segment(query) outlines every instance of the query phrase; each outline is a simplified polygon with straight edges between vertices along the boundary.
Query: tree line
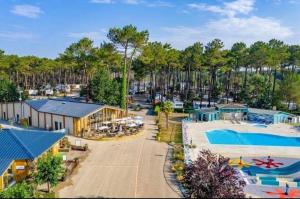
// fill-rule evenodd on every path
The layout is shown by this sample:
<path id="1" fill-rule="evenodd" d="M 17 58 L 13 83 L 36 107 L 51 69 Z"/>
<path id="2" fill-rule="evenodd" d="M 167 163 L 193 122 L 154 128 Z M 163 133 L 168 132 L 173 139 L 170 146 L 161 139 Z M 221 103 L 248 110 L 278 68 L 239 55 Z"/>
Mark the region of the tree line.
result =
<path id="1" fill-rule="evenodd" d="M 149 42 L 149 34 L 148 30 L 140 31 L 132 24 L 121 28 L 110 28 L 107 37 L 110 42 L 104 42 L 99 46 L 95 46 L 92 40 L 84 38 L 70 45 L 55 59 L 41 58 L 34 56 L 20 57 L 16 55 L 6 55 L 4 51 L 0 51 L 0 65 L 1 77 L 5 78 L 24 89 L 37 88 L 48 83 L 52 85 L 61 84 L 81 84 L 86 85 L 83 92 L 96 101 L 104 101 L 109 104 L 119 105 L 123 108 L 127 107 L 126 97 L 133 82 L 138 82 L 138 90 L 141 86 L 140 82 L 148 82 L 147 87 L 152 97 L 158 92 L 163 96 L 171 100 L 176 96 L 188 104 L 193 100 L 213 102 L 221 98 L 228 102 L 230 101 L 246 103 L 253 107 L 268 108 L 275 106 L 282 109 L 286 109 L 290 103 L 300 103 L 300 79 L 299 75 L 300 45 L 289 45 L 279 40 L 273 39 L 267 42 L 259 41 L 255 42 L 249 46 L 242 42 L 234 43 L 230 49 L 225 49 L 222 40 L 215 39 L 205 45 L 199 41 L 182 50 L 175 49 L 170 44 L 158 42 Z"/>

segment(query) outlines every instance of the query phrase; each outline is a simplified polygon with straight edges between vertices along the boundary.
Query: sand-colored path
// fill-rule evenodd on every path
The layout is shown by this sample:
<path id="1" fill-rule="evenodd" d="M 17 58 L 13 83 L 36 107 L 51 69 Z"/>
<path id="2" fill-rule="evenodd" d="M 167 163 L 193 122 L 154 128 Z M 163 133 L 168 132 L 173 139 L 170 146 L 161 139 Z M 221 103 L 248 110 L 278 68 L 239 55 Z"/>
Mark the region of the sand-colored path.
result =
<path id="1" fill-rule="evenodd" d="M 65 187 L 59 191 L 59 197 L 106 197 L 115 198 L 122 197 L 129 198 L 142 197 L 169 198 L 180 197 L 177 193 L 173 191 L 167 183 L 163 171 L 164 165 L 168 147 L 166 144 L 157 142 L 153 139 L 157 130 L 153 116 L 145 116 L 145 132 L 140 136 L 125 140 L 104 142 L 90 141 L 82 141 L 88 143 L 91 150 L 91 152 L 85 161 L 81 163 L 79 170 L 71 179 L 72 185 Z"/>

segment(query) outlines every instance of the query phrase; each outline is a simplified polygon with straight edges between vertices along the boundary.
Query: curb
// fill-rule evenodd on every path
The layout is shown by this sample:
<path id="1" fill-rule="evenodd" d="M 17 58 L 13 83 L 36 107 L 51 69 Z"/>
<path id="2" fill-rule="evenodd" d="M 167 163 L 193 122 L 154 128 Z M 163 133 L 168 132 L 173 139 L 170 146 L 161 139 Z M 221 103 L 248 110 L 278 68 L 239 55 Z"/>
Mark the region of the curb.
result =
<path id="1" fill-rule="evenodd" d="M 176 185 L 174 185 L 169 179 L 171 178 L 167 178 L 166 175 L 167 170 L 171 169 L 170 168 L 170 165 L 167 164 L 168 161 L 171 162 L 172 153 L 171 153 L 173 149 L 169 144 L 168 147 L 167 153 L 165 159 L 163 171 L 164 177 L 166 181 L 166 182 L 171 189 L 176 193 L 177 193 L 180 198 L 184 198 L 185 196 L 185 192 L 181 184 L 177 181 L 175 173 L 171 172 L 170 172 L 173 176 L 176 182 Z"/>

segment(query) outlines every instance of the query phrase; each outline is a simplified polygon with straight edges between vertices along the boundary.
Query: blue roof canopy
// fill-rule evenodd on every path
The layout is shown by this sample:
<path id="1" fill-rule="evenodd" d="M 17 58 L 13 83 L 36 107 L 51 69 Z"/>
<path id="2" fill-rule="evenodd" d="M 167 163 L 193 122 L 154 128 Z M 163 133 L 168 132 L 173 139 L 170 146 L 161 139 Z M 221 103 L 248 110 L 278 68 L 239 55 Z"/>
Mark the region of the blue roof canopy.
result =
<path id="1" fill-rule="evenodd" d="M 57 133 L 42 131 L 18 130 L 10 129 L 8 130 L 1 130 L 0 133 L 0 174 L 2 174 L 13 160 L 32 160 L 36 158 L 51 148 L 51 147 L 65 136 L 63 133 Z"/>
<path id="2" fill-rule="evenodd" d="M 79 118 L 83 117 L 100 109 L 104 106 L 103 105 L 97 104 L 86 103 L 71 101 L 62 100 L 48 99 L 45 99 L 41 100 L 30 100 L 24 101 L 34 109 L 40 112 L 56 114 L 56 115 L 60 115 L 74 117 Z"/>
<path id="3" fill-rule="evenodd" d="M 0 159 L 0 175 L 2 175 L 8 168 L 12 162 L 14 160 L 8 159 Z"/>

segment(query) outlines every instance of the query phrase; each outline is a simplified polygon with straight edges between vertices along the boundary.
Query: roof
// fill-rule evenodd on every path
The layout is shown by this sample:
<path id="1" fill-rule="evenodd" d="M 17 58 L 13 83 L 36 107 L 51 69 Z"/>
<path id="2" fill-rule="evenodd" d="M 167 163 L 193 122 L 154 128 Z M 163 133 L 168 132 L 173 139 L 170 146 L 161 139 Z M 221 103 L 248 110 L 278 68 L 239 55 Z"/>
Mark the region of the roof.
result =
<path id="1" fill-rule="evenodd" d="M 273 115 L 280 114 L 293 115 L 285 112 L 272 110 L 262 109 L 252 108 L 250 108 L 248 109 L 250 113 L 260 114 Z"/>
<path id="2" fill-rule="evenodd" d="M 240 104 L 236 104 L 230 103 L 232 104 L 220 104 L 215 106 L 219 109 L 247 109 L 248 107 L 244 105 Z"/>
<path id="3" fill-rule="evenodd" d="M 205 108 L 201 109 L 195 110 L 200 113 L 200 112 L 203 113 L 210 113 L 217 112 L 219 111 L 215 109 L 217 108 Z"/>
<path id="4" fill-rule="evenodd" d="M 0 164 L 0 175 L 2 175 L 8 168 L 11 164 L 13 160 L 11 159 L 1 159 Z"/>
<path id="5" fill-rule="evenodd" d="M 40 100 L 30 100 L 24 101 L 34 109 L 39 112 L 49 113 L 53 114 L 66 116 L 80 118 L 90 114 L 102 108 L 104 106 L 99 104 L 85 103 L 72 101 L 62 100 L 47 99 L 44 99 Z"/>
<path id="6" fill-rule="evenodd" d="M 42 131 L 19 130 L 11 129 L 4 130 L 0 130 L 0 173 L 1 175 L 1 171 L 6 170 L 10 163 L 14 160 L 32 160 L 36 158 L 51 148 L 51 147 L 65 136 L 63 133 L 57 133 Z"/>

